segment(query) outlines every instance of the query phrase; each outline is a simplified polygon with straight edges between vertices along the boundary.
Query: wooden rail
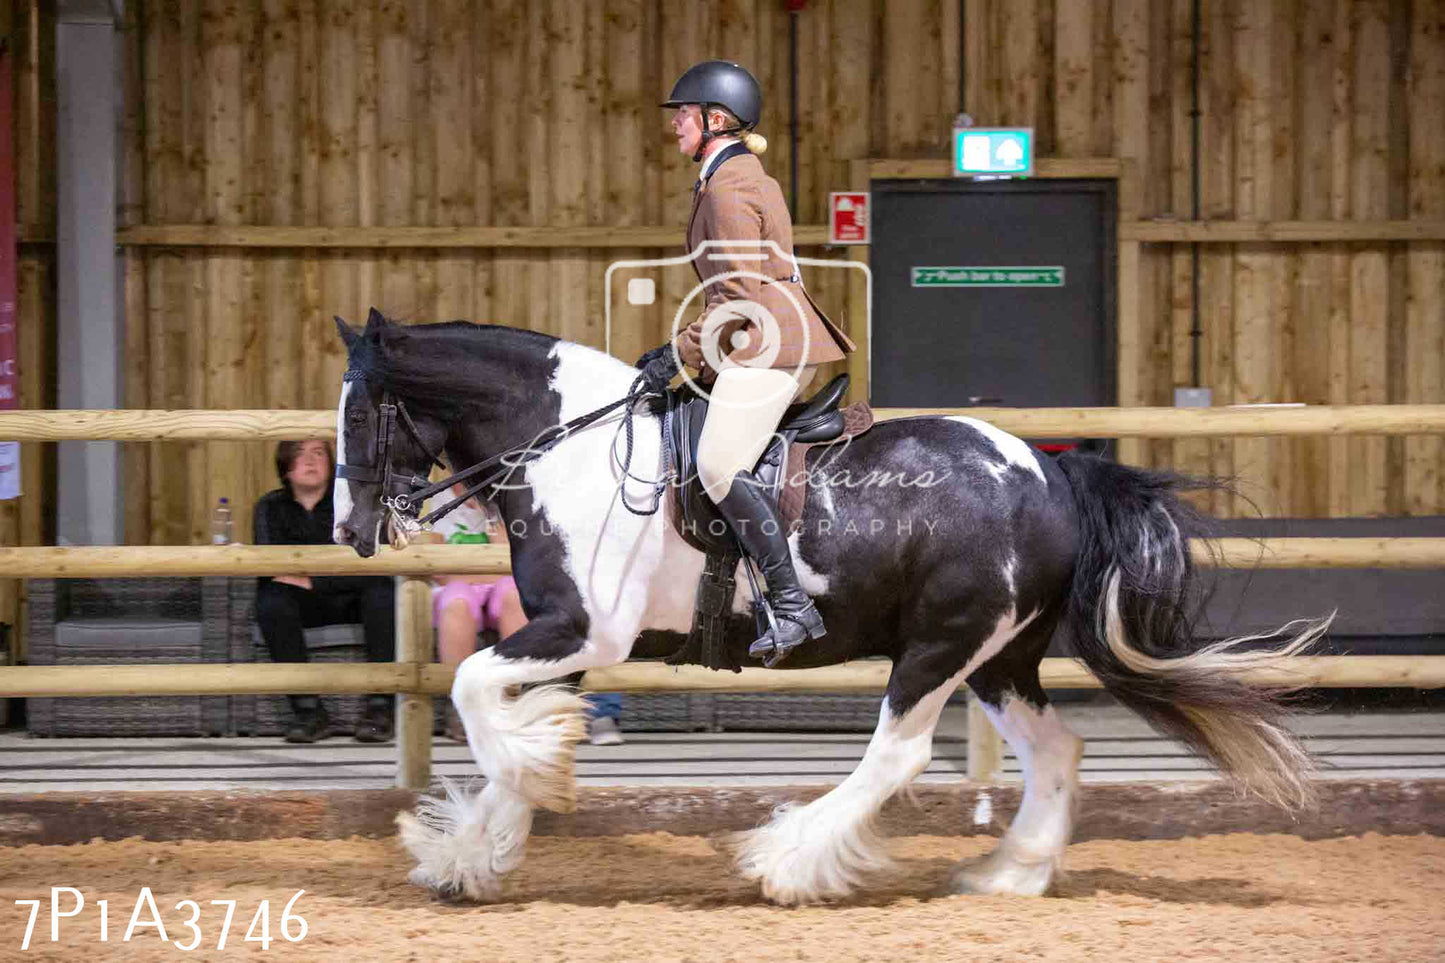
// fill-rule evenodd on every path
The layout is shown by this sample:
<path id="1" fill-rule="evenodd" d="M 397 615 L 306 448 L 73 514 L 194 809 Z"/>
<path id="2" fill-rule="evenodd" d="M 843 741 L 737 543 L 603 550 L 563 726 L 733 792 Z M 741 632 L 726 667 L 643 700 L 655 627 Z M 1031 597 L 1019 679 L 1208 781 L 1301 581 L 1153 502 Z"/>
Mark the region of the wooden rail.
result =
<path id="1" fill-rule="evenodd" d="M 189 664 L 129 666 L 0 666 L 0 697 L 74 697 L 249 694 L 281 694 L 303 691 L 329 695 L 374 692 L 430 697 L 448 695 L 454 674 L 452 667 L 431 663 L 388 663 L 294 664 Z M 654 662 L 637 662 L 589 671 L 583 678 L 582 689 L 601 692 L 694 692 L 883 693 L 893 665 L 885 660 L 868 660 L 821 668 L 792 670 L 743 669 L 740 673 L 720 672 L 693 666 L 676 667 Z M 1373 686 L 1416 688 L 1445 688 L 1445 659 L 1408 656 L 1303 656 L 1294 660 L 1290 672 L 1253 670 L 1245 675 L 1253 683 L 1335 688 Z M 1041 680 L 1046 688 L 1100 688 L 1100 683 L 1077 659 L 1047 658 L 1040 667 Z M 424 731 L 430 733 L 429 716 Z"/>
<path id="2" fill-rule="evenodd" d="M 0 572 L 13 577 L 92 578 L 143 576 L 248 576 L 294 574 L 317 575 L 467 575 L 506 574 L 511 570 L 508 549 L 500 545 L 415 544 L 400 552 L 382 546 L 373 558 L 362 558 L 346 546 L 284 545 L 45 547 L 0 547 Z"/>
<path id="3" fill-rule="evenodd" d="M 89 578 L 145 576 L 251 576 L 284 574 L 346 575 L 506 574 L 511 570 L 507 548 L 497 545 L 414 544 L 401 552 L 382 546 L 375 557 L 363 559 L 345 546 L 115 546 L 93 547 L 0 547 L 0 572 L 9 577 Z M 1223 568 L 1379 568 L 1424 569 L 1445 568 L 1445 538 L 1365 538 L 1279 538 L 1267 539 L 1225 538 L 1192 545 L 1196 563 Z"/>
<path id="4" fill-rule="evenodd" d="M 1142 220 L 1123 221 L 1119 225 L 1119 240 L 1162 243 L 1270 243 L 1429 241 L 1445 239 L 1445 220 L 1412 219 L 1366 221 L 1338 220 L 1291 221 L 1188 221 Z"/>
<path id="5" fill-rule="evenodd" d="M 625 226 L 473 226 L 435 227 L 429 226 L 347 227 L 192 224 L 150 224 L 120 229 L 115 237 L 119 246 L 136 247 L 370 250 L 393 249 L 618 248 L 672 248 L 680 245 L 685 232 L 683 225 Z M 1420 241 L 1445 240 L 1445 219 L 1385 220 L 1231 221 L 1121 220 L 1118 226 L 1118 240 L 1154 243 L 1286 243 Z M 801 224 L 794 227 L 794 243 L 799 246 L 827 245 L 827 225 Z M 28 244 L 54 240 L 39 235 L 21 239 Z"/>
<path id="6" fill-rule="evenodd" d="M 1429 434 L 1445 432 L 1445 405 L 1361 405 L 1353 406 L 1240 406 L 1205 408 L 1067 408 L 1045 409 L 993 408 L 926 409 L 880 408 L 874 412 L 879 421 L 918 416 L 964 416 L 979 419 L 1022 437 L 1156 437 L 1293 436 L 1339 434 Z M 0 441 L 118 440 L 122 441 L 239 440 L 253 441 L 335 437 L 335 411 L 199 410 L 29 410 L 0 412 Z"/>

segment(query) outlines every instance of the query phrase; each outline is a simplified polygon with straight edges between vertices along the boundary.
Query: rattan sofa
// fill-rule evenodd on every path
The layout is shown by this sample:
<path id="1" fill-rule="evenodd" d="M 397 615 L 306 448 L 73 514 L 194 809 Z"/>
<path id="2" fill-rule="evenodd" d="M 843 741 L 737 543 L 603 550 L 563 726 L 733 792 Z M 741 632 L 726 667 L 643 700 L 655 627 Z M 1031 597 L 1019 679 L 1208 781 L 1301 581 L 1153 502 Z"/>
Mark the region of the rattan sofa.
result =
<path id="1" fill-rule="evenodd" d="M 229 579 L 216 578 L 29 579 L 28 659 L 34 665 L 197 663 L 229 661 Z M 221 735 L 230 731 L 230 699 L 225 696 L 138 696 L 134 697 L 36 698 L 27 701 L 27 729 L 39 736 L 74 736 Z"/>

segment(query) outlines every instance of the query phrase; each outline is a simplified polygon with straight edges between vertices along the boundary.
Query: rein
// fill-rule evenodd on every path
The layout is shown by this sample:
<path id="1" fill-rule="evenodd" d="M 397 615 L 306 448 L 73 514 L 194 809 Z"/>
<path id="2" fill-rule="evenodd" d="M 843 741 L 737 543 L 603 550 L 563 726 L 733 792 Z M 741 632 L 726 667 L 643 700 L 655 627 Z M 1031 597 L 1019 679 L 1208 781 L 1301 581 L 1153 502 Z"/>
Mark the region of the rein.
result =
<path id="1" fill-rule="evenodd" d="M 639 375 L 624 397 L 593 411 L 548 428 L 532 441 L 516 445 L 435 483 L 415 475 L 404 477 L 393 472 L 390 457 L 393 435 L 399 420 L 404 429 L 433 464 L 445 470 L 445 464 L 422 441 L 404 402 L 388 390 L 383 393 L 378 430 L 374 447 L 375 463 L 381 469 L 337 464 L 336 478 L 383 485 L 381 504 L 391 512 L 393 523 L 413 532 L 430 525 L 475 496 L 489 489 L 496 489 L 502 481 L 519 467 L 537 459 L 577 431 L 584 429 L 619 407 L 628 406 L 625 416 L 628 441 L 623 483 L 630 474 L 633 403 L 653 394 L 639 388 L 643 379 Z M 420 518 L 410 519 L 404 515 L 434 495 L 493 468 L 497 468 L 457 497 Z M 343 381 L 365 380 L 362 373 L 352 370 L 344 374 Z"/>

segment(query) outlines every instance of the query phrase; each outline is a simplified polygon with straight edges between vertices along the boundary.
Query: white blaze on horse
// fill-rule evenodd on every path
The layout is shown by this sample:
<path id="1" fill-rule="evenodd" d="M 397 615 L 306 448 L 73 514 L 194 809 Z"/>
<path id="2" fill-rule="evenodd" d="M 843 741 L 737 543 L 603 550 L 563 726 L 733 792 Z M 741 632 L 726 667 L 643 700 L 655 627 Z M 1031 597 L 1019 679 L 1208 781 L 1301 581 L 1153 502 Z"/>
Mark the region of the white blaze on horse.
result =
<path id="1" fill-rule="evenodd" d="M 1249 686 L 1241 673 L 1257 666 L 1281 666 L 1319 637 L 1327 623 L 1311 622 L 1273 647 L 1194 641 L 1187 613 L 1193 573 L 1186 538 L 1193 517 L 1177 495 L 1188 481 L 1070 452 L 1054 460 L 988 424 L 956 416 L 885 421 L 834 450 L 813 449 L 807 463 L 826 455 L 829 484 L 809 495 L 792 544 L 797 566 L 829 626 L 827 635 L 795 651 L 778 671 L 882 655 L 893 663 L 875 732 L 857 769 L 833 790 L 807 805 L 787 808 L 736 841 L 737 866 L 772 900 L 791 905 L 848 895 L 889 862 L 874 821 L 882 805 L 929 765 L 934 729 L 949 694 L 969 684 L 1024 767 L 1024 801 L 995 852 L 960 868 L 952 883 L 957 892 L 1043 894 L 1055 877 L 1070 837 L 1082 741 L 1066 728 L 1040 685 L 1038 667 L 1056 627 L 1066 626 L 1075 651 L 1113 695 L 1161 731 L 1198 751 L 1241 785 L 1289 808 L 1309 803 L 1310 759 L 1284 725 L 1278 692 Z M 638 372 L 604 353 L 538 333 L 458 322 L 403 327 L 373 311 L 363 331 L 337 322 L 351 359 L 338 410 L 337 540 L 370 557 L 384 528 L 404 527 L 415 515 L 404 497 L 422 487 L 435 454 L 459 469 L 531 447 L 492 497 L 511 533 L 512 569 L 529 622 L 522 630 L 459 665 L 451 695 L 487 785 L 475 795 L 452 792 L 401 818 L 402 840 L 418 861 L 410 878 L 445 897 L 493 901 L 522 857 L 535 806 L 565 813 L 575 806 L 574 746 L 584 731 L 584 702 L 568 687 L 515 688 L 649 654 L 638 638 L 679 642 L 690 627 L 704 556 L 670 522 L 671 502 L 656 514 L 635 514 L 655 493 L 643 476 L 665 472 L 656 407 L 635 401 L 631 476 L 621 466 L 618 408 L 586 428 L 558 435 L 556 427 L 626 398 Z M 756 634 L 744 591 L 737 592 L 727 647 L 743 656 Z"/>

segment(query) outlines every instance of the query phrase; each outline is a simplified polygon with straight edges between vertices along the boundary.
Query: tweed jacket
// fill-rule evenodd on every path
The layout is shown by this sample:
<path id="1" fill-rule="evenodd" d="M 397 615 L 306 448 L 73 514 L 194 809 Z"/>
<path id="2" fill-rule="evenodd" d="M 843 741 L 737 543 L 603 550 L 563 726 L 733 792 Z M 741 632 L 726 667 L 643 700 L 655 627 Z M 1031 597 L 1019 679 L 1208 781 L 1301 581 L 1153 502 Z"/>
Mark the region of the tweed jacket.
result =
<path id="1" fill-rule="evenodd" d="M 778 183 L 767 174 L 753 154 L 742 154 L 720 161 L 695 194 L 687 233 L 688 248 L 706 300 L 699 317 L 677 336 L 684 360 L 698 351 L 742 365 L 790 369 L 840 360 L 856 346 L 822 311 L 807 292 L 793 257 L 791 220 Z M 704 242 L 714 243 L 701 251 Z"/>

